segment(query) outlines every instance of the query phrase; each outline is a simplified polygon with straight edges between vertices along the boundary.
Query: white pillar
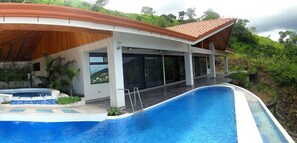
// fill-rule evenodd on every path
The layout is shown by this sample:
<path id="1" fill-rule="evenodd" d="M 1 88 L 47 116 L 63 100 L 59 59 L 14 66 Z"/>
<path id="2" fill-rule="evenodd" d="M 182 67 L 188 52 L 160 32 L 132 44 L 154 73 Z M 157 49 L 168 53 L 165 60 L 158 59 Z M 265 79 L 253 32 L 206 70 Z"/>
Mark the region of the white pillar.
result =
<path id="1" fill-rule="evenodd" d="M 124 89 L 123 70 L 122 55 L 122 51 L 121 42 L 120 42 L 114 39 L 116 38 L 114 36 L 113 43 L 113 44 L 107 48 L 108 54 L 108 58 L 109 78 L 109 85 L 110 103 L 111 107 L 124 107 L 125 105 L 125 99 L 124 90 L 118 90 L 120 89 Z"/>
<path id="2" fill-rule="evenodd" d="M 186 85 L 194 85 L 194 82 L 193 69 L 192 54 L 189 47 L 188 46 L 188 51 L 184 53 L 185 68 L 186 80 Z"/>
<path id="3" fill-rule="evenodd" d="M 209 48 L 212 52 L 213 53 L 209 55 L 210 67 L 210 77 L 212 78 L 216 78 L 215 63 L 215 48 L 213 43 L 212 42 L 209 44 Z"/>
<path id="4" fill-rule="evenodd" d="M 228 74 L 229 73 L 228 68 L 228 62 L 227 55 L 225 55 L 224 58 L 224 68 L 225 74 Z"/>

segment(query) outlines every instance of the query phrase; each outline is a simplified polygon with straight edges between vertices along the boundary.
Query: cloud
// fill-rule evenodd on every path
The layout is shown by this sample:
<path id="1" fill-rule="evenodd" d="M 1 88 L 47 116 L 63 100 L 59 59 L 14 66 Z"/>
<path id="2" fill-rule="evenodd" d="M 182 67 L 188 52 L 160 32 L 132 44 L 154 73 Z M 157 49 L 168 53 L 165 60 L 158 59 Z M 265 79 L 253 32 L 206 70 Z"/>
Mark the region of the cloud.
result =
<path id="1" fill-rule="evenodd" d="M 258 32 L 265 32 L 274 30 L 278 29 L 282 29 L 291 30 L 297 31 L 297 10 L 296 6 L 295 8 L 290 8 L 284 9 L 284 10 L 277 14 L 265 17 L 259 18 L 257 20 L 253 20 L 256 22 L 251 22 L 250 26 L 251 25 L 256 27 Z"/>

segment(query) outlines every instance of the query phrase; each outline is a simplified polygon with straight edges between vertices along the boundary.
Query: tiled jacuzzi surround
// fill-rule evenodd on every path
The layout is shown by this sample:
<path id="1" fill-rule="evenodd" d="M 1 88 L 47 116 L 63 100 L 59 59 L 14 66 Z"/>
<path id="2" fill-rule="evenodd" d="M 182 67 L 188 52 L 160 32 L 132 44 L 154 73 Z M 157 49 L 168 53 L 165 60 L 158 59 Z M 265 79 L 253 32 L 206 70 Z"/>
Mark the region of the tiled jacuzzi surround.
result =
<path id="1" fill-rule="evenodd" d="M 56 104 L 56 100 L 59 96 L 60 92 L 59 91 L 54 89 L 40 88 L 22 88 L 18 89 L 6 89 L 0 90 L 1 98 L 0 97 L 0 102 L 6 101 L 10 101 L 10 104 L 14 105 L 25 104 Z"/>

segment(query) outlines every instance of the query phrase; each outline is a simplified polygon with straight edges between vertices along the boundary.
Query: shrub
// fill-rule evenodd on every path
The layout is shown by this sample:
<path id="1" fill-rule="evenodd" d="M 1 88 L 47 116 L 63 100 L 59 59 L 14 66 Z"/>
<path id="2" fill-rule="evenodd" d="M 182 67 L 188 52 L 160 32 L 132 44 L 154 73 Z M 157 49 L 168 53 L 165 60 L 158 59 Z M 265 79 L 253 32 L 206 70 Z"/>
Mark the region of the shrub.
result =
<path id="1" fill-rule="evenodd" d="M 0 104 L 10 104 L 10 102 L 9 101 L 5 101 Z"/>
<path id="2" fill-rule="evenodd" d="M 81 99 L 81 98 L 77 96 L 70 96 L 68 97 L 62 97 L 58 98 L 57 103 L 58 104 L 64 105 L 67 104 L 71 104 L 76 103 L 82 100 Z"/>
<path id="3" fill-rule="evenodd" d="M 254 67 L 250 67 L 248 70 L 248 74 L 256 74 L 257 73 L 257 69 Z"/>
<path id="4" fill-rule="evenodd" d="M 121 114 L 120 109 L 116 107 L 112 107 L 106 111 L 108 111 L 108 116 L 117 116 Z"/>
<path id="5" fill-rule="evenodd" d="M 245 73 L 234 73 L 230 75 L 231 80 L 232 78 L 232 83 L 239 86 L 243 87 L 247 86 L 251 86 L 249 85 L 249 81 L 247 79 L 247 74 Z"/>

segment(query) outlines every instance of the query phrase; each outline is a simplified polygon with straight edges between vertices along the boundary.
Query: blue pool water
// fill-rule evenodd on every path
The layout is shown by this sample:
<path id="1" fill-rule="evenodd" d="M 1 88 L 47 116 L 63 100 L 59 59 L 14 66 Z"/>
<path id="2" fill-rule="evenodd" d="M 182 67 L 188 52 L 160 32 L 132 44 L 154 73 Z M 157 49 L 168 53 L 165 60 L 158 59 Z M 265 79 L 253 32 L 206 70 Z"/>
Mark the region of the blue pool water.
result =
<path id="1" fill-rule="evenodd" d="M 280 131 L 276 126 L 268 115 L 267 113 L 260 104 L 259 102 L 248 101 L 248 102 L 254 118 L 257 124 L 257 127 L 260 132 L 264 143 L 288 143 L 288 142 Z"/>
<path id="2" fill-rule="evenodd" d="M 168 102 L 159 105 L 144 111 L 125 118 L 113 120 L 108 120 L 100 122 L 77 122 L 55 123 L 21 122 L 0 122 L 0 142 L 8 142 L 12 143 L 17 142 L 65 142 L 78 143 L 82 142 L 91 143 L 139 143 L 174 143 L 178 142 L 183 143 L 211 143 L 215 142 L 222 143 L 233 143 L 237 142 L 236 122 L 233 92 L 230 88 L 222 87 L 207 87 L 195 90 Z"/>

